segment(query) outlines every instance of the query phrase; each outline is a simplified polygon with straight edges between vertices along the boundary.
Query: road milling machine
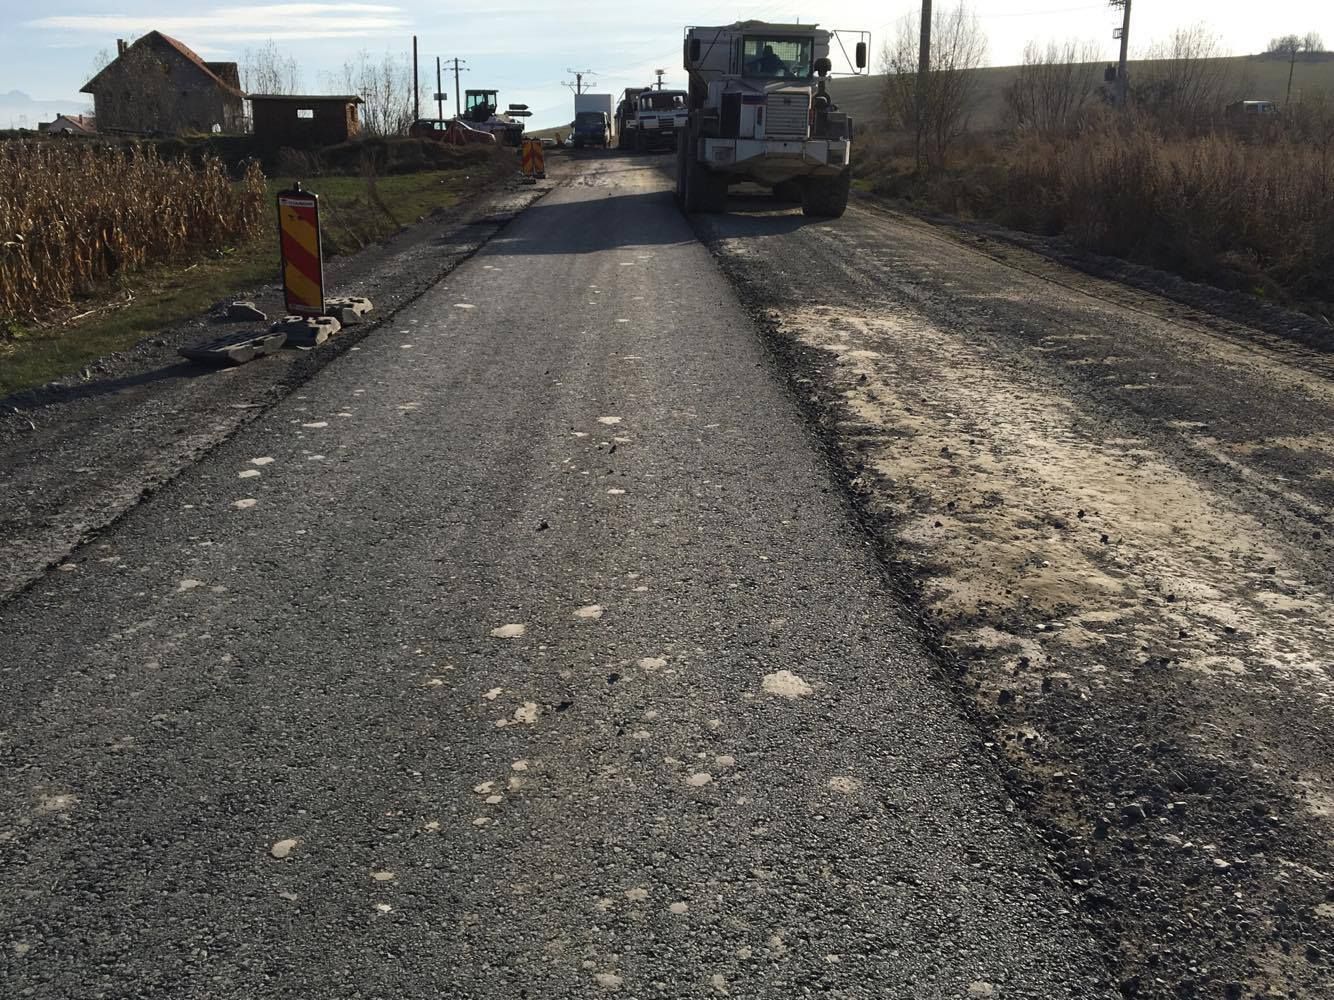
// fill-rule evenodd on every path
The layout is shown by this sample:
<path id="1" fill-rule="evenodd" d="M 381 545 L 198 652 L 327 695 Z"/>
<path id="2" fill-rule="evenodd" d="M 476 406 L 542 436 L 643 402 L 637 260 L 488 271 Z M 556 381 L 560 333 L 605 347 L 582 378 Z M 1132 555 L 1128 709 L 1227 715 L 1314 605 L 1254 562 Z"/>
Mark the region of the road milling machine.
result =
<path id="1" fill-rule="evenodd" d="M 687 212 L 717 212 L 725 210 L 728 186 L 748 181 L 770 188 L 781 199 L 800 200 L 805 216 L 840 217 L 846 209 L 851 175 L 852 120 L 834 105 L 826 87 L 833 68 L 831 44 L 841 63 L 858 75 L 866 69 L 870 35 L 861 31 L 822 30 L 812 25 L 741 21 L 722 27 L 687 27 L 684 43 L 684 67 L 689 75 L 688 123 L 678 131 L 676 194 Z"/>

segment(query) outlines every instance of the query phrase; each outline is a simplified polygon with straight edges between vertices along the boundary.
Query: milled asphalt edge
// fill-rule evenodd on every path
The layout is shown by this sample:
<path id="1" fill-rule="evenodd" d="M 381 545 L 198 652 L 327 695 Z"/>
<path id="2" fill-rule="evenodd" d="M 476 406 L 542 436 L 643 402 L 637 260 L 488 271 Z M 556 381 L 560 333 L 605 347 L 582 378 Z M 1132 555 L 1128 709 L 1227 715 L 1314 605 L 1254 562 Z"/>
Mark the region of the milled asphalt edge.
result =
<path id="1" fill-rule="evenodd" d="M 0 609 L 31 590 L 73 553 L 102 536 L 157 492 L 171 484 L 254 421 L 264 416 L 322 370 L 396 317 L 483 249 L 518 217 L 565 183 L 561 180 L 515 211 L 490 213 L 473 222 L 459 222 L 460 229 L 488 227 L 491 231 L 479 236 L 475 245 L 454 257 L 430 284 L 422 286 L 391 310 L 380 314 L 374 320 L 347 327 L 318 347 L 304 352 L 274 384 L 274 390 L 265 402 L 243 411 L 229 429 L 167 475 L 142 489 L 118 511 L 98 524 L 88 526 L 63 554 L 35 569 L 27 581 L 0 594 Z"/>
<path id="2" fill-rule="evenodd" d="M 1009 766 L 1000 756 L 999 742 L 992 746 L 990 723 L 962 683 L 966 673 L 962 661 L 932 617 L 921 596 L 925 568 L 909 555 L 892 530 L 893 514 L 874 511 L 868 502 L 876 493 L 871 487 L 857 483 L 861 475 L 849 465 L 850 452 L 841 445 L 836 422 L 829 417 L 841 406 L 836 394 L 815 380 L 824 356 L 817 348 L 797 344 L 783 333 L 775 309 L 755 298 L 740 271 L 719 248 L 717 240 L 702 230 L 697 218 L 688 216 L 688 223 L 728 281 L 757 330 L 763 352 L 771 366 L 771 375 L 780 382 L 802 415 L 808 439 L 825 467 L 847 517 L 864 538 L 880 575 L 890 592 L 901 602 L 900 613 L 911 624 L 932 668 L 931 673 L 967 725 L 978 735 L 977 746 L 986 754 L 995 780 L 1029 832 L 1034 853 L 1068 898 L 1067 911 L 1092 944 L 1090 948 L 1102 963 L 1103 986 L 1116 991 L 1118 970 L 1106 945 L 1107 929 L 1072 895 L 1067 877 L 1055 866 L 1052 851 L 1058 850 L 1022 803 L 1023 783 L 1006 777 Z"/>

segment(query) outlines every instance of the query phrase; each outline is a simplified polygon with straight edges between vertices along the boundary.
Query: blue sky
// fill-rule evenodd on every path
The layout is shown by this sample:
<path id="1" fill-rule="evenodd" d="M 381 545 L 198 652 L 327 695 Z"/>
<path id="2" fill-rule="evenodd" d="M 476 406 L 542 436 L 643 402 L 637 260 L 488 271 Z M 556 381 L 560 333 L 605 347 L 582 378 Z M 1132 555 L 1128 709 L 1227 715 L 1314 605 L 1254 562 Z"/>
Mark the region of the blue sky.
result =
<path id="1" fill-rule="evenodd" d="M 114 48 L 115 39 L 157 29 L 175 36 L 209 59 L 239 59 L 244 50 L 271 40 L 301 63 L 305 89 L 322 90 L 323 75 L 363 48 L 375 55 L 410 52 L 411 35 L 418 34 L 423 70 L 433 72 L 435 55 L 468 59 L 462 86 L 500 88 L 502 101 L 529 103 L 536 127 L 569 121 L 573 101 L 562 84 L 571 69 L 595 69 L 599 92 L 651 81 L 654 67 L 667 68 L 669 82 L 681 85 L 680 44 L 683 24 L 717 24 L 748 16 L 775 20 L 816 19 L 827 26 L 870 29 L 875 50 L 896 21 L 917 6 L 904 0 L 738 3 L 729 6 L 684 0 L 674 5 L 585 0 L 574 5 L 543 0 L 501 0 L 452 12 L 447 4 L 417 0 L 311 3 L 187 3 L 165 0 L 0 0 L 6 33 L 0 43 L 0 127 L 8 126 L 18 113 L 16 99 L 3 97 L 14 89 L 42 102 L 33 112 L 80 111 L 89 100 L 78 92 L 99 49 Z M 1316 31 L 1334 48 L 1334 3 L 1309 0 L 1272 0 L 1259 6 L 1234 0 L 1173 0 L 1136 5 L 1132 36 L 1138 49 L 1182 26 L 1206 20 L 1233 54 L 1259 51 L 1273 34 Z M 1120 15 L 1098 0 L 977 0 L 971 3 L 989 37 L 989 63 L 1017 63 L 1026 40 L 1075 37 L 1095 40 L 1111 58 L 1117 47 L 1110 34 Z"/>

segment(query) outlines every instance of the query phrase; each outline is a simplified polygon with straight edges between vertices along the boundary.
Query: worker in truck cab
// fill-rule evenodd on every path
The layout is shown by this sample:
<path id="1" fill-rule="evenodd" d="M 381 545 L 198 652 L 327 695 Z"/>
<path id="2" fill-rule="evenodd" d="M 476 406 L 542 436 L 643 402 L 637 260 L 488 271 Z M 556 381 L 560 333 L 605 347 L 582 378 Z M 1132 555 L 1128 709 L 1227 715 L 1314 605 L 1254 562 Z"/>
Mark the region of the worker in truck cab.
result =
<path id="1" fill-rule="evenodd" d="M 787 67 L 783 61 L 774 51 L 772 45 L 766 44 L 760 57 L 752 63 L 751 71 L 756 75 L 774 77 L 786 75 Z"/>

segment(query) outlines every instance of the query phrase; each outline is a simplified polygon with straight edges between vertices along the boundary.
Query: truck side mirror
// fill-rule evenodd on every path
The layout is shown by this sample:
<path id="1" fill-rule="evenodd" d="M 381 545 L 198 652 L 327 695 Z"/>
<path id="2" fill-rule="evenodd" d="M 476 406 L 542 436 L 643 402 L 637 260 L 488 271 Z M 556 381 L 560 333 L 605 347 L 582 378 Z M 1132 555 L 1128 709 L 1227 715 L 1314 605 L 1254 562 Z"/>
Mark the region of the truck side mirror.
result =
<path id="1" fill-rule="evenodd" d="M 701 41 L 697 38 L 692 38 L 689 44 L 689 55 L 688 60 L 692 65 L 698 63 L 701 57 Z"/>
<path id="2" fill-rule="evenodd" d="M 860 70 L 866 68 L 867 64 L 867 45 L 865 41 L 860 41 L 856 44 L 855 59 L 856 68 Z"/>

